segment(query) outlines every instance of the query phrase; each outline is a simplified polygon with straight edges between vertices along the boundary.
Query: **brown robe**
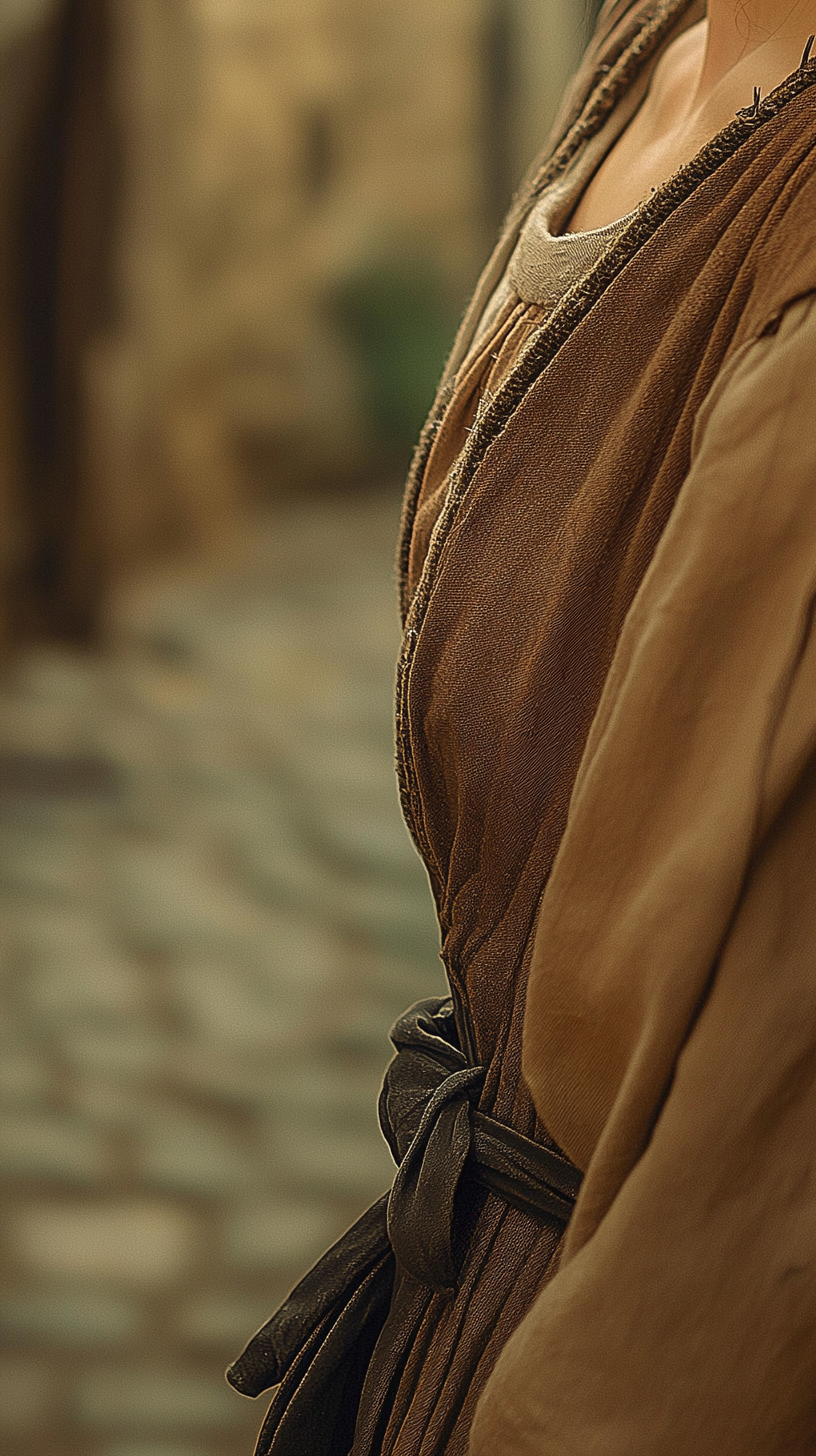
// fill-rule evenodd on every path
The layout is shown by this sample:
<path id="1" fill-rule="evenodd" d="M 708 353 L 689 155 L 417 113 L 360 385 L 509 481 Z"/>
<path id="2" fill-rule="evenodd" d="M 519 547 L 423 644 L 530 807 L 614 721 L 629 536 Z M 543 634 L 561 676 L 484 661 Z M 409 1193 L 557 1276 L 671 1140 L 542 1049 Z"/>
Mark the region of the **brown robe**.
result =
<path id="1" fill-rule="evenodd" d="M 409 486 L 402 555 L 407 616 L 399 686 L 399 753 L 404 810 L 431 875 L 463 1044 L 489 1070 L 479 1107 L 525 1134 L 554 1138 L 587 1173 L 560 1272 L 554 1279 L 557 1232 L 489 1196 L 474 1213 L 458 1291 L 448 1298 L 403 1278 L 373 1359 L 358 1421 L 354 1455 L 465 1453 L 474 1408 L 500 1351 L 520 1321 L 481 1409 L 472 1454 L 598 1452 L 783 1451 L 767 1439 L 768 1388 L 786 1345 L 800 1337 L 802 1271 L 792 1273 L 784 1309 L 799 1311 L 743 1370 L 734 1390 L 749 1415 L 730 1439 L 726 1421 L 712 1420 L 710 1445 L 694 1444 L 711 1408 L 713 1343 L 678 1290 L 723 1294 L 732 1336 L 744 1305 L 734 1294 L 740 1255 L 722 1265 L 722 1241 L 708 1242 L 705 1213 L 727 1194 L 721 1183 L 692 1205 L 682 1260 L 677 1259 L 675 1210 L 707 1159 L 688 1098 L 642 1203 L 632 1210 L 647 1143 L 716 960 L 761 818 L 750 789 L 765 788 L 767 756 L 808 619 L 810 580 L 791 543 L 815 540 L 802 482 L 765 533 L 750 493 L 711 523 L 721 553 L 738 537 L 752 549 L 732 565 L 742 590 L 734 615 L 730 578 L 719 596 L 716 553 L 694 632 L 686 620 L 682 565 L 674 567 L 675 597 L 645 595 L 671 542 L 695 540 L 682 488 L 706 457 L 702 423 L 728 379 L 736 387 L 745 350 L 765 349 L 789 303 L 816 287 L 815 64 L 807 63 L 753 113 L 740 116 L 652 197 L 589 276 L 532 336 L 489 404 L 475 416 L 416 552 L 417 507 L 432 499 L 425 476 L 456 372 L 534 194 L 600 126 L 677 28 L 700 14 L 675 1 L 642 9 L 608 8 L 562 124 L 567 130 L 520 200 L 468 317 Z M 740 413 L 730 415 L 719 466 L 742 478 L 753 444 L 738 457 Z M 765 661 L 760 591 L 752 617 L 754 565 L 781 616 Z M 662 674 L 659 629 L 688 630 L 677 671 Z M 789 730 L 778 772 L 785 791 L 806 750 Z M 534 939 L 537 947 L 525 1052 L 535 1108 L 521 1074 L 521 1036 Z M 706 695 L 706 671 L 720 665 L 729 712 L 718 717 Z M 668 772 L 685 736 L 696 751 L 697 781 Z M 674 1305 L 655 1302 L 656 1266 L 674 1269 Z M 732 1159 L 744 1211 L 758 1168 Z M 719 1367 L 731 1376 L 750 1341 L 740 1338 L 725 1351 Z M 782 1080 L 790 1101 L 808 1073 L 794 1058 Z M 748 1083 L 735 1072 L 722 1105 L 732 1111 Z M 682 812 L 696 805 L 704 828 L 688 841 Z M 739 811 L 728 799 L 733 762 Z M 797 1024 L 797 999 L 779 1014 Z M 801 389 L 797 427 L 807 436 Z M 569 822 L 556 875 L 546 887 Z M 719 1016 L 719 1060 L 727 1054 Z"/>
<path id="2" fill-rule="evenodd" d="M 809 636 L 816 579 L 816 498 L 811 398 L 816 329 L 808 295 L 816 291 L 816 62 L 807 62 L 768 98 L 728 127 L 646 202 L 585 279 L 512 342 L 491 398 L 489 359 L 463 361 L 537 191 L 561 173 L 644 81 L 663 45 L 701 12 L 679 0 L 637 8 L 619 0 L 607 8 L 545 160 L 531 175 L 468 313 L 408 486 L 401 556 L 406 624 L 398 687 L 398 753 L 403 804 L 435 893 L 460 1048 L 485 1071 L 478 1108 L 521 1135 L 560 1146 L 586 1173 L 563 1251 L 558 1223 L 470 1185 L 461 1189 L 458 1232 L 462 1260 L 455 1288 L 436 1288 L 398 1268 L 391 1307 L 369 1362 L 352 1456 L 465 1456 L 495 1456 L 706 1456 L 815 1450 L 812 1145 L 814 940 L 808 902 L 814 794 L 808 764 L 816 739 L 816 655 Z"/>

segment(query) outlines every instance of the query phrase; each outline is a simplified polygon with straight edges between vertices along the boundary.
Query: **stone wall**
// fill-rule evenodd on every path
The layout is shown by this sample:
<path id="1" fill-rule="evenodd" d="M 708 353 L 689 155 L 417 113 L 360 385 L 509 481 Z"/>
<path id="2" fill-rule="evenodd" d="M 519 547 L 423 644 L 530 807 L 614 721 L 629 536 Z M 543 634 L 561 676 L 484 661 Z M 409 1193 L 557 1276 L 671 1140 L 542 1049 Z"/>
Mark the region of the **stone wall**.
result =
<path id="1" fill-rule="evenodd" d="M 584 0 L 246 0 L 6 0 L 0 11 L 0 51 L 18 75 L 21 37 L 60 35 L 61 17 L 93 17 L 106 35 L 105 80 L 72 79 L 78 107 L 85 107 L 63 210 L 73 237 L 87 209 L 72 199 L 82 181 L 81 146 L 102 147 L 108 134 L 119 177 L 105 238 L 95 222 L 93 245 L 107 247 L 105 326 L 96 326 L 84 250 L 60 265 L 59 288 L 77 296 L 90 341 L 61 384 L 72 405 L 71 501 L 62 564 L 70 589 L 45 612 L 26 604 L 33 623 L 91 624 L 106 582 L 157 551 L 219 548 L 234 532 L 252 495 L 336 484 L 403 465 L 414 416 L 395 456 L 379 449 L 365 401 L 364 365 L 339 327 L 329 303 L 349 278 L 388 277 L 400 293 L 392 313 L 412 313 L 418 280 L 444 299 L 444 317 L 427 319 L 417 419 L 511 189 L 540 143 L 581 46 Z M 6 543 L 14 537 L 14 360 L 9 360 L 0 413 L 0 506 Z M 7 105 L 0 119 L 0 159 L 14 129 Z M 50 512 L 59 519 L 60 478 L 54 479 Z M 103 94 L 112 116 L 89 115 Z M 24 480 L 16 499 L 32 495 Z"/>
<path id="2" fill-rule="evenodd" d="M 431 255 L 461 295 L 475 274 L 483 250 L 479 164 L 478 6 L 471 0 L 406 5 L 390 0 L 197 0 L 120 0 L 120 81 L 130 160 L 121 247 L 122 325 L 116 337 L 103 343 L 91 374 L 102 417 L 108 421 L 107 450 L 123 452 L 114 474 L 162 479 L 165 510 L 191 522 L 205 537 L 221 531 L 245 485 L 241 464 L 259 463 L 266 488 L 348 475 L 365 465 L 367 445 L 348 354 L 324 315 L 326 291 L 362 260 L 417 249 Z M 126 539 L 140 523 L 122 522 Z M 132 508 L 142 491 L 125 491 Z"/>
<path id="3" fill-rule="evenodd" d="M 127 543 L 135 532 L 156 527 L 157 501 L 144 501 L 146 482 L 159 480 L 164 529 L 172 535 L 181 521 L 205 539 L 222 534 L 253 477 L 263 490 L 344 479 L 373 465 L 354 361 L 326 315 L 326 294 L 361 265 L 424 261 L 462 305 L 486 254 L 494 221 L 484 195 L 485 45 L 491 0 L 275 0 L 117 0 L 121 40 L 120 88 L 129 162 L 121 247 L 122 326 L 117 338 L 105 342 L 91 372 L 103 430 L 103 475 L 128 482 L 110 525 Z M 581 44 L 580 0 L 512 0 L 517 82 L 510 116 L 507 194 L 542 139 Z"/>

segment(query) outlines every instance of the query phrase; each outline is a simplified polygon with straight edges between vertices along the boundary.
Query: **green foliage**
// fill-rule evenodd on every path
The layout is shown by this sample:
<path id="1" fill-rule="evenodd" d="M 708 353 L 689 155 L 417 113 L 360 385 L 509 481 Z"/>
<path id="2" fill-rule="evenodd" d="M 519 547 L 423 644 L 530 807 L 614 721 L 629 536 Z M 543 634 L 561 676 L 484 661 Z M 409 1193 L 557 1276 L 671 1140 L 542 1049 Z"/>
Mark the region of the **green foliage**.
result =
<path id="1" fill-rule="evenodd" d="M 378 259 L 362 266 L 339 284 L 331 301 L 331 310 L 345 340 L 357 358 L 366 421 L 376 444 L 393 458 L 404 459 L 415 442 L 433 400 L 435 389 L 458 324 L 458 308 L 438 270 L 426 262 Z"/>

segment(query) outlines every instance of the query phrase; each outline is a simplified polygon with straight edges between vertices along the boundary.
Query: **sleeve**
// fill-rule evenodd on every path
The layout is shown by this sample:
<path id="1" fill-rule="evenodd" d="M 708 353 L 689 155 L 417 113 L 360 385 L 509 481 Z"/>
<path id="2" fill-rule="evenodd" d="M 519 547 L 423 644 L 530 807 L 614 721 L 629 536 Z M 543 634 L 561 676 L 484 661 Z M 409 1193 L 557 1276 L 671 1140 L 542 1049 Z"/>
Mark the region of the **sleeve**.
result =
<path id="1" fill-rule="evenodd" d="M 779 637 L 779 679 L 752 731 L 762 764 L 743 789 L 752 830 L 736 895 L 718 899 L 717 952 L 703 969 L 647 1133 L 629 1161 L 619 1156 L 620 1177 L 579 1239 L 570 1238 L 561 1268 L 508 1343 L 481 1399 L 471 1435 L 470 1456 L 804 1456 L 816 1450 L 816 639 L 812 620 L 816 578 L 816 435 L 812 405 L 816 365 L 816 311 L 809 297 L 790 308 L 777 335 L 744 347 L 701 411 L 698 446 L 686 486 L 716 493 L 737 470 L 743 511 L 733 530 L 755 538 L 765 505 L 784 493 L 795 505 L 788 592 L 799 601 L 789 620 L 803 624 L 798 641 L 772 612 L 751 631 Z M 724 667 L 712 652 L 707 708 L 716 732 L 675 735 L 676 772 L 666 793 L 677 794 L 686 748 L 707 753 L 709 780 L 727 787 L 739 779 L 728 715 L 710 712 Z M 639 652 L 634 649 L 598 736 L 599 772 L 586 774 L 578 819 L 602 802 L 604 747 L 612 769 L 623 761 L 611 752 L 627 725 L 626 694 L 637 699 Z M 587 1163 L 586 1187 L 605 1143 L 602 1134 Z M 588 909 L 587 918 L 613 914 L 613 899 Z M 685 809 L 690 826 L 707 808 L 692 799 Z M 698 895 L 707 896 L 706 863 L 698 866 Z M 655 1004 L 644 994 L 640 1013 L 645 1027 Z M 727 706 L 735 724 L 745 719 L 738 700 Z M 740 650 L 761 657 L 758 641 L 745 639 Z M 603 944 L 600 919 L 586 934 Z M 625 825 L 616 853 L 627 854 Z M 657 787 L 653 814 L 663 812 Z M 614 885 L 627 879 L 618 865 Z"/>

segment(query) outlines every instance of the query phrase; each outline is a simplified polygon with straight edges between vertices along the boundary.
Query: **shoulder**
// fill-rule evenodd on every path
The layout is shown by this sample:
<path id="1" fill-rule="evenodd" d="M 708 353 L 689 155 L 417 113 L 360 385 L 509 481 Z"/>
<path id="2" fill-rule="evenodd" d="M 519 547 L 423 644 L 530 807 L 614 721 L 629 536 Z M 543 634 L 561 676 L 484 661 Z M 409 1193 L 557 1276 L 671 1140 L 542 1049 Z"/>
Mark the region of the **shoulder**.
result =
<path id="1" fill-rule="evenodd" d="M 816 292 L 816 151 L 810 153 L 791 179 L 769 217 L 757 242 L 751 295 L 740 326 L 737 345 L 776 332 L 783 317 L 794 302 Z"/>
<path id="2" fill-rule="evenodd" d="M 816 435 L 811 428 L 816 382 L 816 276 L 809 291 L 801 292 L 772 314 L 764 330 L 742 344 L 723 366 L 696 416 L 692 446 L 692 467 L 731 474 L 740 460 L 747 488 L 754 479 L 759 490 L 767 489 L 772 475 L 781 485 L 795 467 L 812 480 L 816 472 Z"/>

